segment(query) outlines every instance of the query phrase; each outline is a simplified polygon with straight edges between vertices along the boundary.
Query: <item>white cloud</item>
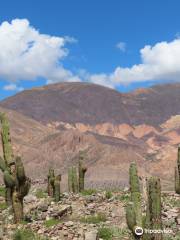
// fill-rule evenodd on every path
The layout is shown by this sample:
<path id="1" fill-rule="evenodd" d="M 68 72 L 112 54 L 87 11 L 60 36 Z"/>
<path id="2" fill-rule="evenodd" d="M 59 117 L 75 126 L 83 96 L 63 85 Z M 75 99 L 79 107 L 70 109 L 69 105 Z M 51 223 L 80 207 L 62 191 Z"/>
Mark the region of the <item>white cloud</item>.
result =
<path id="1" fill-rule="evenodd" d="M 22 91 L 25 89 L 21 87 L 20 87 L 13 83 L 6 85 L 3 87 L 3 90 L 10 91 Z"/>
<path id="2" fill-rule="evenodd" d="M 116 45 L 116 46 L 120 51 L 125 52 L 126 50 L 126 43 L 124 42 L 118 42 Z"/>
<path id="3" fill-rule="evenodd" d="M 9 81 L 14 82 L 21 80 L 34 80 L 38 77 L 42 77 L 46 78 L 48 82 L 64 81 L 68 80 L 69 81 L 76 79 L 81 80 L 75 76 L 68 70 L 64 69 L 60 61 L 64 59 L 68 54 L 68 50 L 64 47 L 67 42 L 75 42 L 76 40 L 70 37 L 56 37 L 44 34 L 39 33 L 39 31 L 32 27 L 27 19 L 16 19 L 11 22 L 12 23 L 4 22 L 0 25 L 0 77 Z"/>
<path id="4" fill-rule="evenodd" d="M 165 80 L 172 81 L 180 81 L 180 39 L 178 38 L 170 42 L 162 42 L 158 43 L 153 46 L 147 45 L 140 50 L 141 62 L 140 64 L 136 64 L 131 67 L 127 68 L 121 67 L 117 67 L 113 73 L 109 74 L 99 74 L 99 81 L 104 85 L 108 84 L 114 87 L 121 84 L 127 84 L 135 82 L 154 81 L 158 81 L 162 80 L 167 81 Z M 98 75 L 96 73 L 96 79 L 92 78 L 93 83 L 98 79 Z"/>

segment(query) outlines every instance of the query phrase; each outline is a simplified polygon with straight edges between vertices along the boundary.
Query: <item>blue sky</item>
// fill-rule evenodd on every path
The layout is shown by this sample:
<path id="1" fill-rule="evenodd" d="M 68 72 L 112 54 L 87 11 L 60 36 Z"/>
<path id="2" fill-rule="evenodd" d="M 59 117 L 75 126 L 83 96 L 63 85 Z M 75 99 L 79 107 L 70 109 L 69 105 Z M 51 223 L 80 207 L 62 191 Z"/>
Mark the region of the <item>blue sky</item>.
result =
<path id="1" fill-rule="evenodd" d="M 3 50 L 0 56 L 0 88 L 1 90 L 0 99 L 2 99 L 24 89 L 42 85 L 50 82 L 65 81 L 88 81 L 116 88 L 121 91 L 128 91 L 140 87 L 149 86 L 157 83 L 173 81 L 178 81 L 180 74 L 178 70 L 180 66 L 173 67 L 178 60 L 178 52 L 180 48 L 179 38 L 180 28 L 180 14 L 179 16 L 180 2 L 177 0 L 150 0 L 98 0 L 85 1 L 83 0 L 45 0 L 29 0 L 25 1 L 21 0 L 10 1 L 6 0 L 2 0 L 0 8 L 0 37 L 4 40 L 5 44 L 0 44 L 0 51 Z M 43 49 L 46 47 L 45 40 L 41 40 L 42 34 L 46 34 L 50 40 L 54 35 L 60 39 L 53 43 L 53 47 L 48 45 L 46 50 L 40 51 L 34 53 L 34 59 L 39 59 L 34 67 L 32 55 L 30 61 L 28 56 L 24 59 L 16 59 L 22 57 L 21 52 L 30 54 L 31 48 L 28 44 L 32 43 L 34 47 L 40 43 Z M 12 34 L 19 36 L 16 31 L 20 31 L 23 25 L 25 29 L 20 40 L 14 41 Z M 28 38 L 23 44 L 22 48 L 17 50 L 17 44 L 21 45 L 21 39 Z M 35 38 L 31 28 L 39 32 Z M 50 62 L 45 64 L 42 59 L 44 57 L 47 61 L 48 57 Z M 31 37 L 27 36 L 27 31 L 31 31 Z M 40 70 L 35 69 L 39 63 Z M 6 20 L 10 25 L 3 24 Z M 27 22 L 21 23 L 25 18 Z M 13 23 L 14 19 L 20 19 Z M 39 58 L 40 53 L 44 55 Z M 8 40 L 12 37 L 12 41 Z M 144 49 L 141 53 L 140 49 Z M 12 51 L 14 55 L 11 57 Z"/>

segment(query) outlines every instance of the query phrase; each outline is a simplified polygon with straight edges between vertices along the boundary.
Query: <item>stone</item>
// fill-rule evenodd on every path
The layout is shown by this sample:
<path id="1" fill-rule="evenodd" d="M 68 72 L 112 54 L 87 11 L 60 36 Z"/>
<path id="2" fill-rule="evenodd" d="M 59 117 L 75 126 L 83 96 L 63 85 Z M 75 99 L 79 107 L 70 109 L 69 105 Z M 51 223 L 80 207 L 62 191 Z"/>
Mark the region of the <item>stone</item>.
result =
<path id="1" fill-rule="evenodd" d="M 96 230 L 95 231 L 87 232 L 85 234 L 85 240 L 98 240 L 98 234 Z"/>

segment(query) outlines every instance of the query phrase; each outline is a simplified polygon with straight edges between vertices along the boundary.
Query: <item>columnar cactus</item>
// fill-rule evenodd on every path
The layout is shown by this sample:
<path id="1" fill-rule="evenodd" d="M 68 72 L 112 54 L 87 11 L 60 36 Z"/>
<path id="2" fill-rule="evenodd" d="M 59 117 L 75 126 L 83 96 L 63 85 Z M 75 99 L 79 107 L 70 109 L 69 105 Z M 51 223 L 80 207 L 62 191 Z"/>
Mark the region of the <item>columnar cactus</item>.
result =
<path id="1" fill-rule="evenodd" d="M 177 165 L 175 168 L 175 192 L 178 194 L 180 194 L 180 144 L 178 147 Z"/>
<path id="2" fill-rule="evenodd" d="M 55 176 L 54 169 L 50 168 L 49 167 L 48 180 L 48 190 L 47 188 L 48 194 L 49 196 L 55 199 L 56 202 L 60 201 L 60 187 L 61 175 L 59 175 Z"/>
<path id="3" fill-rule="evenodd" d="M 59 202 L 60 200 L 60 187 L 61 175 L 57 175 L 55 178 L 54 185 L 54 198 L 56 202 Z"/>
<path id="4" fill-rule="evenodd" d="M 68 190 L 69 192 L 73 192 L 73 173 L 72 168 L 71 166 L 68 170 Z"/>
<path id="5" fill-rule="evenodd" d="M 137 168 L 135 163 L 131 163 L 129 171 L 130 177 L 130 184 L 131 200 L 127 205 L 126 212 L 126 216 L 127 224 L 129 228 L 132 232 L 135 239 L 137 239 L 141 238 L 144 240 L 162 240 L 162 234 L 160 233 L 146 233 L 142 236 L 136 236 L 135 231 L 136 227 L 143 227 L 150 230 L 161 230 L 162 228 L 161 211 L 161 192 L 160 179 L 159 179 L 155 177 L 151 177 L 147 182 L 147 192 L 146 211 L 146 215 L 144 221 L 142 221 L 141 199 L 141 195 L 139 182 L 139 178 L 137 172 Z"/>
<path id="6" fill-rule="evenodd" d="M 14 158 L 11 143 L 9 124 L 5 114 L 0 114 L 1 127 L 1 133 L 3 148 L 3 154 L 4 158 L 0 158 L 0 167 L 3 173 L 5 186 L 6 188 L 6 202 L 8 205 L 12 205 L 13 210 L 14 214 L 14 218 L 15 222 L 20 222 L 23 218 L 23 200 L 24 196 L 26 196 L 30 188 L 30 179 L 26 177 L 23 164 L 20 157 L 16 157 L 14 161 Z"/>
<path id="7" fill-rule="evenodd" d="M 134 205 L 134 209 L 136 217 L 136 225 L 140 227 L 141 225 L 142 227 L 142 219 L 141 202 L 141 195 L 139 179 L 137 169 L 136 163 L 132 162 L 130 166 L 129 173 L 130 178 L 129 179 L 130 187 L 131 197 L 131 201 L 132 201 Z"/>
<path id="8" fill-rule="evenodd" d="M 51 198 L 52 197 L 54 196 L 54 184 L 55 178 L 54 169 L 50 168 L 49 167 L 48 180 L 48 190 L 47 188 L 48 194 Z"/>
<path id="9" fill-rule="evenodd" d="M 151 177 L 148 181 L 148 189 L 147 187 L 148 195 L 148 200 L 147 211 L 146 215 L 145 228 L 151 229 L 152 230 L 162 230 L 161 208 L 161 188 L 160 179 L 156 177 Z M 144 239 L 156 240 L 162 240 L 163 238 L 162 233 L 160 233 L 157 231 L 157 232 L 145 235 Z"/>
<path id="10" fill-rule="evenodd" d="M 79 190 L 81 193 L 84 189 L 84 184 L 85 174 L 87 170 L 87 168 L 82 164 L 84 164 L 83 162 L 84 158 L 84 154 L 85 153 L 81 152 L 79 154 L 79 164 L 78 168 L 79 172 Z"/>
<path id="11" fill-rule="evenodd" d="M 71 167 L 70 169 L 69 167 L 68 176 L 68 184 L 69 192 L 78 193 L 79 191 L 79 187 L 78 180 L 77 171 L 76 167 Z"/>

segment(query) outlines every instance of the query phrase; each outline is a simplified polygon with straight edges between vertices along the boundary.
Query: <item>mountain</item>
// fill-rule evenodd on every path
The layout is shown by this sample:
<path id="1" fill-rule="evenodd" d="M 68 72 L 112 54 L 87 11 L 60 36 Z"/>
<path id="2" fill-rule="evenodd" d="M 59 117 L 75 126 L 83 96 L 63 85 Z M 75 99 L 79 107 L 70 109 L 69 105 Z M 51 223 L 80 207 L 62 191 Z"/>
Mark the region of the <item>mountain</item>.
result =
<path id="1" fill-rule="evenodd" d="M 161 177 L 164 186 L 169 189 L 172 188 L 174 169 L 177 152 L 177 146 L 180 142 L 180 84 L 171 84 L 159 85 L 145 89 L 139 89 L 130 93 L 120 93 L 114 90 L 94 84 L 84 83 L 59 83 L 24 91 L 12 97 L 6 99 L 0 103 L 0 111 L 5 111 L 9 116 L 12 128 L 13 145 L 15 146 L 15 151 L 23 156 L 26 168 L 29 175 L 34 178 L 45 178 L 49 165 L 53 165 L 57 171 L 63 174 L 64 184 L 66 181 L 67 168 L 73 164 L 77 164 L 77 158 L 79 150 L 83 149 L 87 151 L 86 162 L 88 168 L 86 184 L 91 187 L 95 185 L 100 186 L 119 185 L 123 186 L 127 184 L 128 180 L 128 169 L 130 161 L 135 161 L 138 163 L 141 176 L 152 175 L 157 175 Z"/>
<path id="2" fill-rule="evenodd" d="M 59 83 L 24 91 L 1 102 L 1 106 L 6 108 L 15 110 L 38 121 L 45 123 L 60 121 L 68 123 L 83 123 L 93 125 L 101 123 L 107 123 L 120 124 L 125 123 L 133 125 L 146 124 L 154 126 L 160 125 L 171 117 L 171 116 L 180 114 L 180 109 L 179 105 L 180 99 L 180 84 L 159 85 L 145 89 L 140 89 L 131 93 L 123 94 L 111 89 L 98 85 L 87 83 Z"/>

